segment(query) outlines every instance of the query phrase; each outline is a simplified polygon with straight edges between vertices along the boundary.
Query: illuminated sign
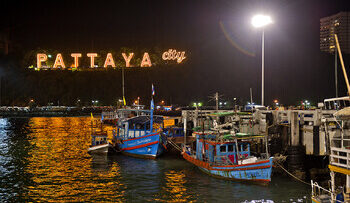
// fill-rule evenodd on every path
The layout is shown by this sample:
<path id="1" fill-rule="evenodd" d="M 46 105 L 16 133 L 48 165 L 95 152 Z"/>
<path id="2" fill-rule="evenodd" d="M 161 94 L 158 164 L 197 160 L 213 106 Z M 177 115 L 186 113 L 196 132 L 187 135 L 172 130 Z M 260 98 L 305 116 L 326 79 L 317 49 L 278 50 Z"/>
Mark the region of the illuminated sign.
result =
<path id="1" fill-rule="evenodd" d="M 103 61 L 103 65 L 101 64 L 95 64 L 97 63 L 96 59 L 101 56 L 96 53 L 88 53 L 84 55 L 81 53 L 71 53 L 70 55 L 73 62 L 72 65 L 67 66 L 63 57 L 62 53 L 58 53 L 55 58 L 53 65 L 50 67 L 48 61 L 51 56 L 44 53 L 37 53 L 36 61 L 37 63 L 36 69 L 45 68 L 52 68 L 56 69 L 59 68 L 63 68 L 63 69 L 67 67 L 72 68 L 78 68 L 82 65 L 81 60 L 86 56 L 89 60 L 89 67 L 92 68 L 100 67 L 107 68 L 116 68 L 116 62 L 114 57 L 112 53 L 107 53 Z M 133 60 L 138 62 L 140 64 L 132 64 L 132 60 L 136 54 L 132 53 L 121 53 L 123 60 L 124 58 L 125 66 L 121 65 L 121 67 L 131 67 L 135 66 L 144 67 L 152 67 L 152 61 L 150 56 L 148 52 L 144 52 L 141 60 Z M 185 51 L 177 51 L 174 49 L 170 49 L 162 53 L 161 59 L 165 61 L 176 61 L 176 63 L 180 63 L 186 58 Z"/>
<path id="2" fill-rule="evenodd" d="M 184 52 L 179 52 L 175 50 L 171 49 L 169 49 L 169 50 L 163 53 L 162 55 L 162 59 L 165 60 L 175 60 L 178 62 L 176 63 L 180 63 L 186 58 L 185 56 L 185 52 L 183 51 Z"/>

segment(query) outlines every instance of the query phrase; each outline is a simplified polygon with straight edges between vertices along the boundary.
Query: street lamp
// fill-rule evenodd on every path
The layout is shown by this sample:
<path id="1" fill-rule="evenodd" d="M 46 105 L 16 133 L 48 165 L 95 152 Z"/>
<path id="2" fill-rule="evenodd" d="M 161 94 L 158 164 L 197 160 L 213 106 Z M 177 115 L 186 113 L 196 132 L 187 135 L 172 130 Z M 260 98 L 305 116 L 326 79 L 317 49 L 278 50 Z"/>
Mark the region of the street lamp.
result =
<path id="1" fill-rule="evenodd" d="M 262 100 L 261 102 L 263 107 L 264 105 L 264 31 L 263 27 L 264 27 L 272 23 L 271 17 L 270 16 L 262 15 L 257 15 L 252 18 L 251 22 L 254 27 L 259 28 L 261 27 L 262 29 Z"/>
<path id="2" fill-rule="evenodd" d="M 234 109 L 236 112 L 236 104 L 237 98 L 236 97 L 232 100 L 234 100 Z"/>

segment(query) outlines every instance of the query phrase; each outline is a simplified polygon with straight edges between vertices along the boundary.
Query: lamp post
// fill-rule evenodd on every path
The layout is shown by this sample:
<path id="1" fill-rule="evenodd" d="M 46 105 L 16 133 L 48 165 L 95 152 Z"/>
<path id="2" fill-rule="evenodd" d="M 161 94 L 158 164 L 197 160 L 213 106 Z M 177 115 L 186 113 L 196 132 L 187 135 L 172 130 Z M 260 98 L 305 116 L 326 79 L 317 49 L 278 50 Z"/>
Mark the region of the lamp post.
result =
<path id="1" fill-rule="evenodd" d="M 271 17 L 269 16 L 261 15 L 257 15 L 252 18 L 251 22 L 254 27 L 259 28 L 261 27 L 262 29 L 262 94 L 261 105 L 264 106 L 264 31 L 263 27 L 264 27 L 272 23 Z"/>

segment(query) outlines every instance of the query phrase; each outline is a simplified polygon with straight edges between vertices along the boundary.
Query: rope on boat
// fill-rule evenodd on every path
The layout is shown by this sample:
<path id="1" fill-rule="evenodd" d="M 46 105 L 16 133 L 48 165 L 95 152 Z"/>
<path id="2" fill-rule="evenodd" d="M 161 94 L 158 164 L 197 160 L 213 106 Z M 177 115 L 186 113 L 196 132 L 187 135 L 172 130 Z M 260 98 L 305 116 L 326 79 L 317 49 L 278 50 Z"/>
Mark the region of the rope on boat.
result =
<path id="1" fill-rule="evenodd" d="M 176 143 L 169 139 L 168 138 L 167 143 L 168 143 L 172 145 L 173 147 L 181 152 L 182 150 L 183 149 L 176 144 Z"/>
<path id="2" fill-rule="evenodd" d="M 279 163 L 275 163 L 281 168 L 288 174 L 292 177 L 301 182 L 308 185 L 312 185 L 311 184 L 300 179 L 288 171 L 281 165 Z"/>

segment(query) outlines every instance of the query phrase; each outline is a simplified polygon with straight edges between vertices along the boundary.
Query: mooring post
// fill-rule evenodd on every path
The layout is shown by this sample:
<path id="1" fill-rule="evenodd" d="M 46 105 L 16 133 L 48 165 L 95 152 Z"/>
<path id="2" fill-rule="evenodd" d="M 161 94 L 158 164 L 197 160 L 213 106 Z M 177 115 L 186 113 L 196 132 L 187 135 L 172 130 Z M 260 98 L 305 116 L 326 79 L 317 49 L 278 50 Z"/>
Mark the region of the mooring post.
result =
<path id="1" fill-rule="evenodd" d="M 291 112 L 290 122 L 291 124 L 291 146 L 298 146 L 299 144 L 299 129 L 298 116 L 298 112 Z"/>

